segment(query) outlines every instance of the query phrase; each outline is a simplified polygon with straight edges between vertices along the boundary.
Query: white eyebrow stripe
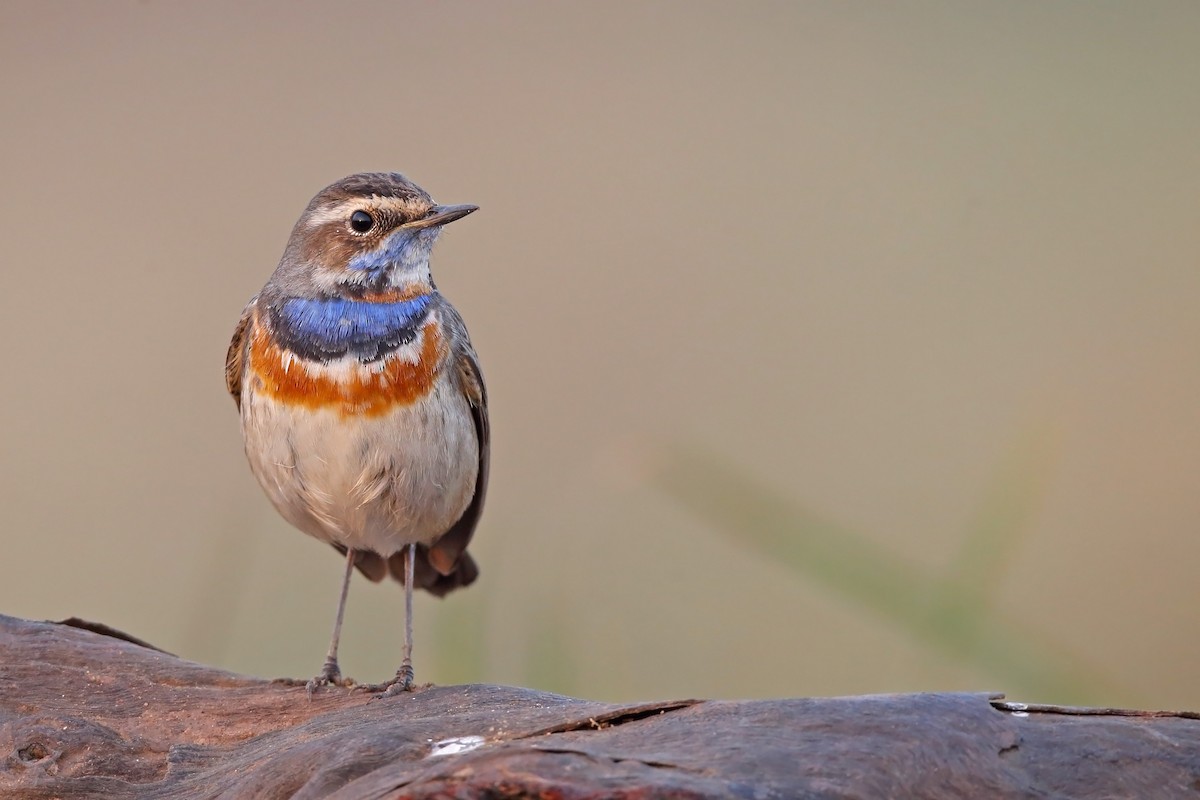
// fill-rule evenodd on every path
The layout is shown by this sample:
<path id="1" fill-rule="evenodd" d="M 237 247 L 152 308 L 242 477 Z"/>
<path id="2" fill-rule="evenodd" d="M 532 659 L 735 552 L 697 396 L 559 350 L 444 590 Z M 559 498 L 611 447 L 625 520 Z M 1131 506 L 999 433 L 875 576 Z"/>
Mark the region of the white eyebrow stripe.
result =
<path id="1" fill-rule="evenodd" d="M 368 197 L 348 199 L 327 207 L 314 209 L 307 217 L 306 226 L 310 228 L 319 227 L 328 223 L 347 219 L 350 213 L 358 209 L 379 209 L 386 208 L 394 210 L 398 215 L 405 217 L 412 217 L 417 209 L 410 203 L 399 198 L 379 195 L 372 195 Z"/>
<path id="2" fill-rule="evenodd" d="M 361 201 L 347 201 L 331 206 L 315 209 L 309 214 L 306 223 L 307 227 L 318 227 L 337 220 L 346 219 L 346 215 L 353 210 L 353 207 L 361 207 Z"/>

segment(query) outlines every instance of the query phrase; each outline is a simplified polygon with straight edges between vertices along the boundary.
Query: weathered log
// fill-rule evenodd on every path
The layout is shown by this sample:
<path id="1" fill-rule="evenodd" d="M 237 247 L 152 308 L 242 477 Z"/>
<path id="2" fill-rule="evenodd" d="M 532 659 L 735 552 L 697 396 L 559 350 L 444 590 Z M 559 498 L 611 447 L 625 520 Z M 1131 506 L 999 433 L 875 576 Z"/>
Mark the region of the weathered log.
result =
<path id="1" fill-rule="evenodd" d="M 928 694 L 731 702 L 688 700 L 634 704 L 592 702 L 517 688 L 481 685 L 432 687 L 385 700 L 355 689 L 326 689 L 310 698 L 302 687 L 241 676 L 181 660 L 110 629 L 73 620 L 61 624 L 0 617 L 0 798 L 340 798 L 670 797 L 823 798 L 1196 797 L 1200 792 L 1200 714 L 1019 706 L 985 694 Z"/>

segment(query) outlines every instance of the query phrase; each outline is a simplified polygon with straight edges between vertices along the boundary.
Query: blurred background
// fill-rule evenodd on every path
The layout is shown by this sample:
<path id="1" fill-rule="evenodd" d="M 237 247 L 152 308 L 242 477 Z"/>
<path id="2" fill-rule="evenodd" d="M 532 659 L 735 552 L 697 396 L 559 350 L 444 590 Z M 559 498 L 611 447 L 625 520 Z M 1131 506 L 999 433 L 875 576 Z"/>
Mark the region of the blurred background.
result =
<path id="1" fill-rule="evenodd" d="M 332 549 L 291 529 L 267 503 L 245 464 L 234 405 L 223 389 L 223 356 L 242 307 L 274 268 L 295 219 L 320 187 L 357 170 L 402 170 L 444 203 L 476 202 L 483 210 L 447 231 L 433 257 L 436 280 L 467 318 L 489 382 L 494 443 L 490 498 L 473 549 L 484 572 L 476 586 L 441 601 L 422 595 L 416 607 L 418 681 L 511 683 L 599 699 L 795 696 L 952 689 L 1003 690 L 1016 700 L 1200 708 L 1200 267 L 1200 6 L 1188 2 L 932 3 L 321 3 L 9 2 L 0 11 L 0 239 L 4 248 L 0 325 L 10 370 L 0 402 L 0 613 L 38 619 L 77 615 L 121 628 L 187 658 L 261 676 L 312 676 L 322 663 L 342 566 Z M 403 593 L 355 579 L 341 662 L 359 680 L 385 680 L 399 663 Z"/>

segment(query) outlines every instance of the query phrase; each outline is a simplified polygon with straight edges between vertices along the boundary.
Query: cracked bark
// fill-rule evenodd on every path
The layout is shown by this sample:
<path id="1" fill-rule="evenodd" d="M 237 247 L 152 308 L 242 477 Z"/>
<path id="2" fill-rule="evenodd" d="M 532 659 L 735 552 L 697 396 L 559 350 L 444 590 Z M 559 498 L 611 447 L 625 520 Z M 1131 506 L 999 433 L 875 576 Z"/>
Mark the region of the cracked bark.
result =
<path id="1" fill-rule="evenodd" d="M 930 694 L 735 702 L 686 700 L 638 704 L 600 703 L 496 685 L 435 687 L 384 700 L 353 690 L 331 689 L 308 699 L 304 689 L 242 676 L 183 661 L 101 624 L 32 622 L 0 616 L 0 798 L 364 798 L 647 797 L 698 798 L 1200 797 L 1200 714 L 1027 706 L 984 694 Z"/>

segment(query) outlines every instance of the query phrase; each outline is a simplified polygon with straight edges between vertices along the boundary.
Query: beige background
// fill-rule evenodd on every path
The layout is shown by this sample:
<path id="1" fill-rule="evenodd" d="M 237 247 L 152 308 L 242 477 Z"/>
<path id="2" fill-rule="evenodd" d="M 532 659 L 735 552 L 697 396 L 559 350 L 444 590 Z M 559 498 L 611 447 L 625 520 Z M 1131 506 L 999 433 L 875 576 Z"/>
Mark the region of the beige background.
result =
<path id="1" fill-rule="evenodd" d="M 8 368 L 2 399 L 0 612 L 41 619 L 80 615 L 125 629 L 189 658 L 262 675 L 310 675 L 321 663 L 340 572 L 334 553 L 290 529 L 267 504 L 244 463 L 234 408 L 222 385 L 223 352 L 243 304 L 273 269 L 294 219 L 320 187 L 357 169 L 403 170 L 444 202 L 475 202 L 483 210 L 451 229 L 435 253 L 435 277 L 467 318 L 489 380 L 495 441 L 492 490 L 476 548 L 484 576 L 468 593 L 417 603 L 418 679 L 517 683 L 600 698 L 802 695 L 959 688 L 1022 690 L 989 668 L 957 661 L 808 575 L 765 558 L 655 486 L 664 446 L 699 447 L 751 481 L 861 533 L 906 567 L 945 568 L 1005 455 L 1034 442 L 1038 505 L 997 576 L 996 609 L 1060 645 L 1112 688 L 1092 702 L 1200 708 L 1200 312 L 1200 7 L 1193 3 L 727 3 L 575 4 L 11 3 L 0 5 L 0 240 L 4 252 L 0 321 Z M 357 678 L 384 679 L 399 656 L 399 590 L 355 583 L 342 662 Z"/>

